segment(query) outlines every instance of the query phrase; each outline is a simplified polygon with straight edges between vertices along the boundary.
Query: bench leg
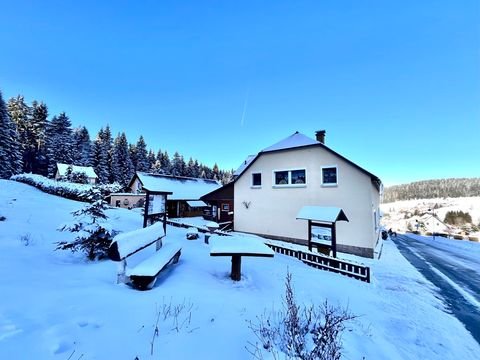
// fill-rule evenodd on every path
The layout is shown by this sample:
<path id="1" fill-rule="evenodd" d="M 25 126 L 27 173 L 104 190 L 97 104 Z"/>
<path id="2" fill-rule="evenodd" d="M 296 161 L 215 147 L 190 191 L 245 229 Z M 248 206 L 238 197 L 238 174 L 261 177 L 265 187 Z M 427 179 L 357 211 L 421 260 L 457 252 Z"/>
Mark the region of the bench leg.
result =
<path id="1" fill-rule="evenodd" d="M 241 279 L 241 256 L 239 255 L 233 255 L 232 258 L 232 262 L 231 279 L 235 281 L 240 281 Z"/>
<path id="2" fill-rule="evenodd" d="M 124 283 L 126 282 L 126 275 L 125 277 L 126 268 L 127 264 L 125 259 L 118 264 L 117 279 L 117 284 Z"/>
<path id="3" fill-rule="evenodd" d="M 174 264 L 178 263 L 180 255 L 181 255 L 181 251 L 180 251 L 176 253 L 173 259 L 173 264 Z"/>

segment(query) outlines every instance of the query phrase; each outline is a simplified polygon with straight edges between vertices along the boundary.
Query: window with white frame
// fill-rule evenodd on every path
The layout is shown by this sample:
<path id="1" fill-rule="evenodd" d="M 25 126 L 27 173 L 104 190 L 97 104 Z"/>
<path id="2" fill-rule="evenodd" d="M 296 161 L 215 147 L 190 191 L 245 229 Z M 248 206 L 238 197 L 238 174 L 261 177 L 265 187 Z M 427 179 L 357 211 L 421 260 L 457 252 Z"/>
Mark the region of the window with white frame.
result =
<path id="1" fill-rule="evenodd" d="M 327 167 L 322 167 L 322 185 L 325 186 L 334 186 L 338 184 L 338 180 L 337 167 L 335 166 L 325 166 Z"/>
<path id="2" fill-rule="evenodd" d="M 292 186 L 299 185 L 301 186 L 306 184 L 306 169 L 295 169 L 293 170 L 288 170 L 274 171 L 274 186 Z"/>
<path id="3" fill-rule="evenodd" d="M 261 187 L 262 183 L 262 178 L 261 173 L 252 173 L 252 187 Z"/>

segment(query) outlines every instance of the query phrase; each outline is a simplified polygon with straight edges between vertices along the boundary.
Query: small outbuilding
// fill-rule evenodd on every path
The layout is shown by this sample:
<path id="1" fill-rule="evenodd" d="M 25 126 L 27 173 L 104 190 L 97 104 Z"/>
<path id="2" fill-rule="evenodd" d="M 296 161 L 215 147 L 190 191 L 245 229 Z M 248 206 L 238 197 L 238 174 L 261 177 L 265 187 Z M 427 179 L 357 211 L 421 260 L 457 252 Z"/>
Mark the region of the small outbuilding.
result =
<path id="1" fill-rule="evenodd" d="M 92 166 L 80 166 L 68 164 L 61 163 L 57 163 L 57 170 L 55 176 L 55 181 L 70 176 L 75 173 L 81 174 L 85 175 L 89 184 L 96 184 L 98 177 L 94 170 Z"/>
<path id="2" fill-rule="evenodd" d="M 169 218 L 183 217 L 202 216 L 207 206 L 205 202 L 201 200 L 202 196 L 217 189 L 221 188 L 221 184 L 217 180 L 166 175 L 153 174 L 141 172 L 136 172 L 128 186 L 130 190 L 131 194 L 143 195 L 146 190 L 153 192 L 168 192 L 173 194 L 168 196 L 167 205 L 167 210 Z"/>
<path id="3" fill-rule="evenodd" d="M 234 204 L 234 189 L 233 182 L 231 182 L 209 193 L 202 196 L 201 200 L 207 203 L 209 206 L 208 210 L 204 216 L 206 219 L 214 221 L 220 224 L 233 223 L 234 216 L 233 212 Z"/>

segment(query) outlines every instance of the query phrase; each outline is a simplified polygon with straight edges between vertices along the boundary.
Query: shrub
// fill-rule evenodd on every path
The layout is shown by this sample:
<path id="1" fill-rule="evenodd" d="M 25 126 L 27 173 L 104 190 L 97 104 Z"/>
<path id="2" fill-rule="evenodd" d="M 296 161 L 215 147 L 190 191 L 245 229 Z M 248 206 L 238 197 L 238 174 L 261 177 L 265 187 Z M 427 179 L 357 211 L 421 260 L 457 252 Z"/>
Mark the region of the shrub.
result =
<path id="1" fill-rule="evenodd" d="M 10 177 L 10 179 L 16 181 L 28 184 L 37 188 L 47 193 L 74 200 L 82 201 L 86 202 L 90 201 L 85 194 L 90 190 L 94 188 L 98 189 L 103 196 L 107 196 L 114 192 L 119 192 L 122 188 L 118 183 L 101 185 L 80 184 L 70 183 L 71 182 L 56 181 L 37 174 L 21 174 Z"/>
<path id="2" fill-rule="evenodd" d="M 76 222 L 70 225 L 63 225 L 59 231 L 70 231 L 78 234 L 76 238 L 72 241 L 64 241 L 57 243 L 57 249 L 66 250 L 70 250 L 73 252 L 80 251 L 84 252 L 89 260 L 101 259 L 107 256 L 107 252 L 112 240 L 115 235 L 115 231 L 109 228 L 107 221 L 108 218 L 104 212 L 108 207 L 107 203 L 103 200 L 100 192 L 97 188 L 93 188 L 82 195 L 92 201 L 79 210 L 72 212 Z"/>
<path id="3" fill-rule="evenodd" d="M 315 360 L 337 360 L 341 358 L 342 348 L 342 334 L 346 327 L 345 323 L 356 318 L 346 310 L 328 304 L 327 299 L 321 306 L 301 306 L 297 304 L 293 291 L 291 274 L 287 273 L 285 284 L 285 296 L 283 300 L 283 309 L 279 311 L 257 318 L 258 323 L 250 323 L 250 328 L 262 345 L 249 343 L 247 350 L 257 359 L 262 359 L 265 352 L 271 357 L 278 359 L 281 352 L 287 359 Z"/>

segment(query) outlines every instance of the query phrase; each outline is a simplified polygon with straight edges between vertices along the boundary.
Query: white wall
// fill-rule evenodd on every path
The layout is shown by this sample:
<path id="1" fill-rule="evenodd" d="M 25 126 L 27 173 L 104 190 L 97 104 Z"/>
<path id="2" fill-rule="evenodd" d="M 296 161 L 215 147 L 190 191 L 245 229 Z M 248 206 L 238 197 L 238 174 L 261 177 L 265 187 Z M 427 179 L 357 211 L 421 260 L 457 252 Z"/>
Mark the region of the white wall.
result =
<path id="1" fill-rule="evenodd" d="M 342 207 L 350 222 L 337 222 L 337 243 L 345 245 L 367 248 L 373 248 L 376 240 L 373 211 L 379 207 L 378 193 L 372 185 L 370 177 L 339 157 L 319 147 L 310 148 L 293 150 L 262 154 L 254 163 L 236 182 L 234 188 L 234 201 L 235 230 L 240 231 L 307 240 L 308 234 L 308 226 L 306 220 L 296 220 L 296 215 L 304 205 L 330 206 Z M 302 169 L 306 169 L 307 183 L 305 187 L 293 188 L 277 188 L 273 186 L 273 171 L 287 169 Z M 337 178 L 338 186 L 332 187 L 322 187 L 321 182 L 321 166 L 337 165 Z M 251 188 L 252 173 L 262 172 L 262 188 Z M 243 202 L 250 203 L 248 210 Z"/>

